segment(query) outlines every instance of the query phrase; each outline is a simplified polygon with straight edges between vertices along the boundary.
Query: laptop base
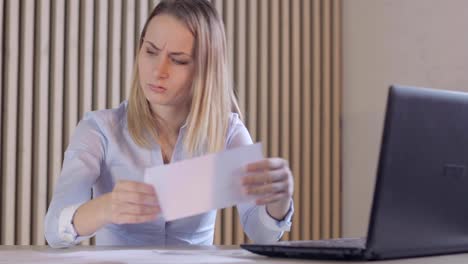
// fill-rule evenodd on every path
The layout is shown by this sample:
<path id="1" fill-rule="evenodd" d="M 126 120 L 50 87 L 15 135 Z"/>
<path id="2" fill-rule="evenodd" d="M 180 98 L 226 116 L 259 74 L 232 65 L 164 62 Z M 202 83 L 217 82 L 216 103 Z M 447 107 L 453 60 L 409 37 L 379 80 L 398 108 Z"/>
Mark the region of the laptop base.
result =
<path id="1" fill-rule="evenodd" d="M 294 241 L 282 241 L 271 245 L 265 244 L 260 245 L 244 244 L 241 247 L 254 253 L 273 257 L 296 258 L 310 259 L 343 260 L 347 259 L 352 260 L 361 260 L 365 259 L 365 248 L 366 238 L 341 238 L 339 239 L 316 240 Z"/>

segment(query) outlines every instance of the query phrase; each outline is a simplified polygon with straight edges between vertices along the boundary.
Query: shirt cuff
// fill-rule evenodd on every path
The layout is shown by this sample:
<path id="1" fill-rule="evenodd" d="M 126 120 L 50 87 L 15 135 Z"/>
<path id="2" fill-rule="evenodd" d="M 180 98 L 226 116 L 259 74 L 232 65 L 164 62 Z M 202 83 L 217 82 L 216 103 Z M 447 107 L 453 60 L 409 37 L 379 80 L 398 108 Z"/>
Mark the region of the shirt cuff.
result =
<path id="1" fill-rule="evenodd" d="M 78 235 L 73 224 L 73 218 L 77 210 L 82 204 L 75 204 L 77 205 L 72 205 L 64 208 L 61 213 L 59 217 L 59 237 L 63 240 L 69 243 L 76 244 L 80 243 L 80 242 L 89 238 L 95 235 L 95 233 L 91 235 L 87 236 L 78 236 Z"/>
<path id="2" fill-rule="evenodd" d="M 267 227 L 272 230 L 277 231 L 287 231 L 289 232 L 291 228 L 291 224 L 292 216 L 294 212 L 294 208 L 292 199 L 291 198 L 290 207 L 285 217 L 281 220 L 277 220 L 271 216 L 269 214 L 266 209 L 265 205 L 260 206 L 259 210 L 259 216 L 262 223 Z"/>

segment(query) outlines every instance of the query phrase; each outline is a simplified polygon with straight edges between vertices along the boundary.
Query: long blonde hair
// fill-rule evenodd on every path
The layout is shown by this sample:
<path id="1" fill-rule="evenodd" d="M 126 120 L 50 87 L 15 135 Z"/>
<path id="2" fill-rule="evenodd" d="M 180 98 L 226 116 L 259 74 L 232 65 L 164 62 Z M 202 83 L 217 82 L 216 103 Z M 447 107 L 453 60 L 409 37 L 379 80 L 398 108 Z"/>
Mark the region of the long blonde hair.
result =
<path id="1" fill-rule="evenodd" d="M 147 20 L 140 37 L 139 51 L 141 48 L 149 22 L 156 16 L 162 14 L 171 15 L 185 24 L 194 36 L 194 48 L 195 70 L 191 90 L 192 94 L 190 110 L 186 122 L 187 126 L 183 143 L 186 151 L 193 156 L 219 151 L 224 148 L 230 112 L 236 112 L 242 117 L 231 83 L 229 76 L 226 39 L 223 23 L 215 9 L 208 0 L 162 0 L 154 9 Z M 136 62 L 134 68 L 132 84 L 128 105 L 128 111 L 127 115 L 129 132 L 134 141 L 142 147 L 151 148 L 154 140 L 160 143 L 167 143 L 158 133 L 164 124 L 156 113 L 152 113 L 149 103 L 143 93 L 138 76 L 138 63 Z"/>

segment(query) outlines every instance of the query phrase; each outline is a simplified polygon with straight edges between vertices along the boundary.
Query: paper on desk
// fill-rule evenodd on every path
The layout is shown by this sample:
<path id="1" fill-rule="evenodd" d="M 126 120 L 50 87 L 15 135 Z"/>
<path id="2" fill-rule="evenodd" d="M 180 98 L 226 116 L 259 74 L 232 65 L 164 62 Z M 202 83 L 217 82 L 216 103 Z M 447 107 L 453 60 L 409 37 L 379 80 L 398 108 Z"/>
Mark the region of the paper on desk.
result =
<path id="1" fill-rule="evenodd" d="M 145 250 L 107 250 L 83 251 L 64 253 L 57 252 L 51 253 L 36 253 L 32 256 L 26 257 L 22 257 L 17 251 L 15 256 L 10 260 L 20 260 L 16 263 L 46 263 L 50 264 L 55 263 L 126 263 L 151 264 L 160 263 L 170 264 L 175 263 L 179 264 L 204 263 L 238 263 L 259 262 L 252 258 L 258 258 L 258 256 L 239 249 L 233 250 Z"/>
<path id="2" fill-rule="evenodd" d="M 154 185 L 164 217 L 168 221 L 190 216 L 216 209 L 228 207 L 241 203 L 253 201 L 257 197 L 250 195 L 246 195 L 242 193 L 241 179 L 245 174 L 245 168 L 247 164 L 263 159 L 261 142 L 217 153 L 211 154 L 166 165 L 149 168 L 145 170 L 144 182 Z"/>

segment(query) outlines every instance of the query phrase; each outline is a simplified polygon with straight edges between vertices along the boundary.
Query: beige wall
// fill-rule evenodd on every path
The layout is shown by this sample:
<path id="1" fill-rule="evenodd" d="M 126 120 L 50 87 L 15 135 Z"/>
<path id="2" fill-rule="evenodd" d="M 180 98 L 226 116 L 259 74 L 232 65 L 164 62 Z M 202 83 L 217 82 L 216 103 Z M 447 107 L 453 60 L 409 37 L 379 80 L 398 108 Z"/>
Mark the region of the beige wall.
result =
<path id="1" fill-rule="evenodd" d="M 360 236 L 366 234 L 381 135 L 387 90 L 389 85 L 394 83 L 468 91 L 468 0 L 344 0 L 343 5 L 343 176 L 343 234 L 347 236 Z"/>

